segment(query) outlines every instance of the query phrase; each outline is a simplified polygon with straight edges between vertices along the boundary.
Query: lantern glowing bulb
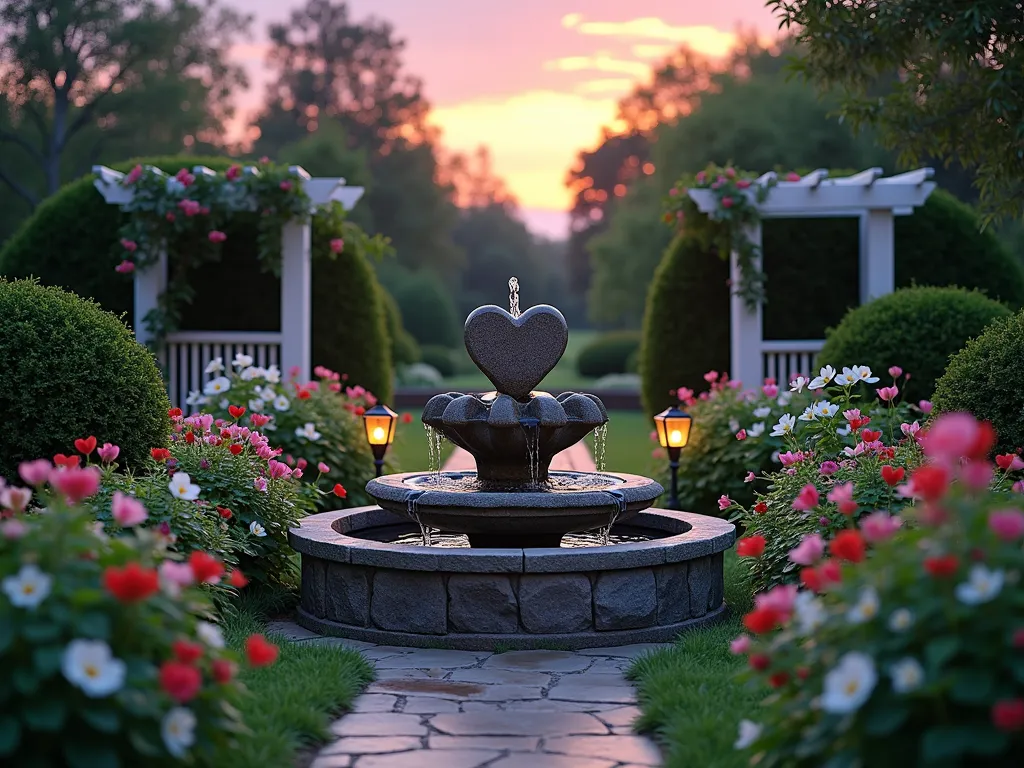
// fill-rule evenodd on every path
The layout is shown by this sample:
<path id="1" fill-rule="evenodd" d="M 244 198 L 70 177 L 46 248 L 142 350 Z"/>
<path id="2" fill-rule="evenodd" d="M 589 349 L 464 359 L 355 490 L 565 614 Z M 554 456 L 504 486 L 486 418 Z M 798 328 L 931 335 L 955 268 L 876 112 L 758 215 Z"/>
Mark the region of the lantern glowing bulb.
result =
<path id="1" fill-rule="evenodd" d="M 385 439 L 387 434 L 386 430 L 382 427 L 378 426 L 373 429 L 372 434 L 374 442 L 379 443 L 383 442 Z"/>
<path id="2" fill-rule="evenodd" d="M 397 421 L 397 414 L 385 405 L 377 404 L 364 412 L 363 416 L 366 438 L 373 452 L 378 474 L 388 447 L 393 442 L 395 435 L 395 428 Z"/>
<path id="3" fill-rule="evenodd" d="M 668 441 L 670 445 L 675 446 L 682 444 L 682 432 L 679 430 L 672 430 L 669 435 Z"/>
<path id="4" fill-rule="evenodd" d="M 671 407 L 653 417 L 659 442 L 662 447 L 670 449 L 680 449 L 686 446 L 688 442 L 692 418 L 677 407 Z"/>

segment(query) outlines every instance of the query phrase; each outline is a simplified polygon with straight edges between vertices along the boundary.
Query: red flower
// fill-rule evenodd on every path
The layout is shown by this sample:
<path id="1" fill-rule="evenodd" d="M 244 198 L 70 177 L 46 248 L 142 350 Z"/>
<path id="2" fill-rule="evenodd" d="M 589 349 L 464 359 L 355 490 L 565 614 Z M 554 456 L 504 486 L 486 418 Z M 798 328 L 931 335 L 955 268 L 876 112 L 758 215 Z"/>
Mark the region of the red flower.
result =
<path id="1" fill-rule="evenodd" d="M 240 589 L 246 587 L 249 581 L 240 570 L 234 569 L 229 576 L 229 584 L 234 587 Z"/>
<path id="2" fill-rule="evenodd" d="M 1012 646 L 1017 649 L 1021 649 L 1024 648 L 1024 627 L 1015 630 L 1012 637 Z"/>
<path id="3" fill-rule="evenodd" d="M 172 651 L 177 660 L 185 664 L 190 664 L 201 658 L 204 650 L 201 644 L 192 642 L 185 640 L 176 640 L 172 645 Z"/>
<path id="4" fill-rule="evenodd" d="M 193 444 L 195 441 L 195 436 L 191 430 L 185 433 L 185 441 L 189 444 Z"/>
<path id="5" fill-rule="evenodd" d="M 949 486 L 949 475 L 945 468 L 936 464 L 929 464 L 920 467 L 913 472 L 910 479 L 910 484 L 913 494 L 926 501 L 936 501 L 944 496 Z"/>
<path id="6" fill-rule="evenodd" d="M 297 398 L 301 400 L 306 400 L 311 397 L 311 393 L 308 389 L 299 388 L 297 391 Z"/>
<path id="7" fill-rule="evenodd" d="M 214 230 L 209 233 L 208 236 L 209 241 L 215 243 L 221 243 L 226 241 L 227 237 L 225 233 L 221 231 Z"/>
<path id="8" fill-rule="evenodd" d="M 737 545 L 737 554 L 741 557 L 759 557 L 763 554 L 766 544 L 766 540 L 763 536 L 757 535 L 748 536 L 740 540 Z"/>
<path id="9" fill-rule="evenodd" d="M 365 412 L 365 408 L 362 406 L 356 406 L 353 410 L 354 415 L 362 416 Z"/>
<path id="10" fill-rule="evenodd" d="M 173 699 L 180 704 L 190 701 L 198 694 L 201 687 L 201 674 L 198 669 L 190 665 L 174 661 L 167 661 L 161 667 L 159 673 L 159 683 L 162 689 Z"/>
<path id="11" fill-rule="evenodd" d="M 81 457 L 76 455 L 70 456 L 66 456 L 63 454 L 56 454 L 53 458 L 53 463 L 59 467 L 77 467 L 80 463 Z"/>
<path id="12" fill-rule="evenodd" d="M 236 456 L 242 453 L 243 449 L 242 444 L 234 443 L 229 446 L 229 451 L 231 454 Z"/>
<path id="13" fill-rule="evenodd" d="M 235 665 L 231 662 L 224 659 L 217 659 L 212 662 L 212 674 L 215 680 L 221 684 L 225 684 L 229 682 L 233 679 L 235 672 Z"/>
<path id="14" fill-rule="evenodd" d="M 754 511 L 759 514 L 765 514 L 768 510 L 768 504 L 762 501 L 757 503 L 754 507 Z"/>
<path id="15" fill-rule="evenodd" d="M 756 634 L 762 634 L 770 631 L 778 626 L 780 622 L 781 616 L 780 612 L 774 609 L 762 607 L 755 609 L 743 617 L 743 625 L 750 631 Z"/>
<path id="16" fill-rule="evenodd" d="M 866 443 L 870 443 L 879 440 L 881 436 L 881 431 L 874 431 L 866 429 L 863 429 L 860 434 L 862 441 Z"/>
<path id="17" fill-rule="evenodd" d="M 734 200 L 729 196 L 724 196 L 721 200 L 722 207 L 726 208 L 730 208 L 734 205 Z"/>
<path id="18" fill-rule="evenodd" d="M 83 439 L 76 439 L 74 443 L 76 450 L 85 455 L 88 456 L 96 449 L 97 444 L 97 440 L 95 436 L 90 436 Z"/>
<path id="19" fill-rule="evenodd" d="M 823 585 L 823 580 L 818 570 L 813 567 L 806 567 L 800 570 L 800 580 L 803 585 L 812 591 L 817 592 L 822 591 Z"/>
<path id="20" fill-rule="evenodd" d="M 254 414 L 256 413 L 250 415 L 250 421 L 254 427 L 259 428 L 265 425 L 270 421 L 270 417 L 263 414 Z"/>
<path id="21" fill-rule="evenodd" d="M 333 493 L 340 498 L 347 498 L 347 491 L 342 484 L 336 484 L 333 489 Z"/>
<path id="22" fill-rule="evenodd" d="M 229 413 L 233 418 L 237 419 L 241 417 L 246 411 L 246 407 L 239 406 L 229 405 L 228 409 Z"/>
<path id="23" fill-rule="evenodd" d="M 232 518 L 232 511 L 228 508 L 217 506 L 216 510 L 221 518 L 226 520 Z"/>
<path id="24" fill-rule="evenodd" d="M 160 448 L 153 448 L 150 452 L 153 459 L 159 462 L 164 461 L 170 458 L 171 454 L 168 449 Z"/>
<path id="25" fill-rule="evenodd" d="M 774 688 L 778 688 L 785 684 L 789 679 L 789 674 L 783 671 L 781 672 L 777 672 L 771 675 L 768 681 L 770 686 Z"/>
<path id="26" fill-rule="evenodd" d="M 188 561 L 193 573 L 196 583 L 217 583 L 224 573 L 224 567 L 222 563 L 207 553 L 198 550 L 192 552 Z"/>
<path id="27" fill-rule="evenodd" d="M 758 671 L 765 671 L 770 665 L 770 657 L 765 654 L 756 653 L 749 656 L 748 661 L 750 667 Z"/>
<path id="28" fill-rule="evenodd" d="M 838 532 L 830 544 L 830 551 L 835 558 L 857 564 L 865 559 L 866 546 L 864 540 L 860 533 L 854 530 L 843 530 Z"/>
<path id="29" fill-rule="evenodd" d="M 893 467 L 889 465 L 886 465 L 881 468 L 881 476 L 885 483 L 890 486 L 894 486 L 903 481 L 905 474 L 905 469 L 902 467 Z"/>
<path id="30" fill-rule="evenodd" d="M 178 408 L 172 408 L 168 410 L 168 416 L 173 419 L 180 417 L 183 415 L 182 409 Z"/>
<path id="31" fill-rule="evenodd" d="M 996 433 L 991 423 L 987 421 L 979 422 L 977 433 L 972 444 L 966 453 L 966 458 L 979 461 L 986 459 L 995 443 L 996 439 Z"/>
<path id="32" fill-rule="evenodd" d="M 245 650 L 249 664 L 254 667 L 260 667 L 272 664 L 276 659 L 278 655 L 278 647 L 272 643 L 268 642 L 264 636 L 259 634 L 253 634 L 247 638 L 245 645 Z"/>
<path id="33" fill-rule="evenodd" d="M 924 567 L 927 573 L 933 577 L 938 578 L 947 578 L 955 575 L 959 567 L 959 560 L 956 555 L 948 554 L 949 555 L 934 556 L 925 558 L 924 563 Z"/>
<path id="34" fill-rule="evenodd" d="M 838 563 L 832 560 L 826 560 L 819 565 L 819 573 L 824 584 L 826 586 L 832 583 L 837 584 L 842 581 L 842 576 L 840 567 Z"/>
<path id="35" fill-rule="evenodd" d="M 1005 731 L 1016 731 L 1024 729 L 1024 699 L 1006 699 L 995 702 L 991 710 L 991 721 L 999 729 Z"/>
<path id="36" fill-rule="evenodd" d="M 402 415 L 402 423 L 407 424 L 411 423 L 413 419 L 412 414 L 407 412 Z"/>
<path id="37" fill-rule="evenodd" d="M 111 566 L 104 571 L 103 582 L 106 590 L 122 603 L 140 602 L 155 594 L 159 588 L 159 575 L 155 569 L 144 568 L 140 564 L 132 562 L 122 568 Z"/>

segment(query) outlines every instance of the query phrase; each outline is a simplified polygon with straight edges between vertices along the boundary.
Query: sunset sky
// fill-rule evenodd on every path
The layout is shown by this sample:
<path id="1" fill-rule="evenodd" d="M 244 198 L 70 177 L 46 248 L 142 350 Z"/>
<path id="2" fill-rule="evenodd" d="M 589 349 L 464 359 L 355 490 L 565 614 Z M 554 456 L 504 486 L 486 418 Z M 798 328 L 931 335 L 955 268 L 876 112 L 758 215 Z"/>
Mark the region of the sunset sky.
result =
<path id="1" fill-rule="evenodd" d="M 614 122 L 616 101 L 664 55 L 682 42 L 709 55 L 722 55 L 732 46 L 738 24 L 774 39 L 777 26 L 763 0 L 514 0 L 349 0 L 356 20 L 371 14 L 390 21 L 407 43 L 405 59 L 408 70 L 425 80 L 425 94 L 433 106 L 432 121 L 442 129 L 442 142 L 451 149 L 471 150 L 481 143 L 491 147 L 495 168 L 521 202 L 527 223 L 537 232 L 559 237 L 565 236 L 569 196 L 562 181 L 578 150 L 595 146 L 602 126 Z M 253 88 L 238 100 L 243 110 L 252 108 L 262 99 L 265 80 L 262 64 L 267 23 L 284 20 L 292 9 L 303 6 L 303 0 L 232 0 L 255 14 L 257 39 L 237 52 L 252 74 Z"/>

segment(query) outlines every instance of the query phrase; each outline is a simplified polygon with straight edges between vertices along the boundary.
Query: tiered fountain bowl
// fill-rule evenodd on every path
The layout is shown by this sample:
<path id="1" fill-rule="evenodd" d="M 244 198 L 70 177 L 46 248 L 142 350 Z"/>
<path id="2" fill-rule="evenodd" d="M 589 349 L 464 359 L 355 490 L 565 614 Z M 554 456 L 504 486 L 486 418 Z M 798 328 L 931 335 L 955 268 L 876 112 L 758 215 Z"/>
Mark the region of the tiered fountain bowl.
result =
<path id="1" fill-rule="evenodd" d="M 302 555 L 302 604 L 297 615 L 302 625 L 323 633 L 388 644 L 431 646 L 442 638 L 449 647 L 488 649 L 499 643 L 512 647 L 537 647 L 556 642 L 565 647 L 589 647 L 671 639 L 682 629 L 724 616 L 721 554 L 734 542 L 734 526 L 717 518 L 649 508 L 664 489 L 652 479 L 623 473 L 549 470 L 552 458 L 608 422 L 607 410 L 597 396 L 567 392 L 556 397 L 535 389 L 564 353 L 569 333 L 559 310 L 542 304 L 516 316 L 494 305 L 477 308 L 465 322 L 467 352 L 496 388 L 487 394 L 444 393 L 433 397 L 422 411 L 424 424 L 475 457 L 477 471 L 441 471 L 394 474 L 371 481 L 366 490 L 380 505 L 311 516 L 290 532 L 291 543 Z"/>

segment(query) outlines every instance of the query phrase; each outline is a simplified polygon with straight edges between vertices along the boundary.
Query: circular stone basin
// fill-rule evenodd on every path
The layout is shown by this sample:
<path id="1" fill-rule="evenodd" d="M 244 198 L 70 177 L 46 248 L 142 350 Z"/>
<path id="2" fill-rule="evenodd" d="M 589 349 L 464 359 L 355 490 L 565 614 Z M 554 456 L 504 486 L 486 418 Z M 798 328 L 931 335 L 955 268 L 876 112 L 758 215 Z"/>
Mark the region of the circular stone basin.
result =
<path id="1" fill-rule="evenodd" d="M 301 602 L 296 620 L 304 627 L 323 634 L 389 645 L 491 650 L 500 645 L 507 648 L 583 648 L 670 641 L 683 629 L 717 621 L 727 615 L 723 597 L 723 554 L 735 541 L 735 526 L 717 518 L 659 509 L 640 512 L 627 525 L 613 527 L 612 534 L 642 539 L 613 545 L 551 548 L 479 548 L 414 545 L 407 540 L 412 529 L 406 517 L 372 506 L 312 515 L 289 531 L 290 542 L 302 557 Z"/>
<path id="2" fill-rule="evenodd" d="M 382 507 L 425 526 L 449 532 L 468 534 L 473 547 L 517 546 L 534 547 L 556 547 L 565 533 L 605 528 L 616 522 L 623 522 L 650 506 L 664 491 L 661 485 L 649 478 L 625 473 L 552 471 L 544 483 L 531 487 L 497 487 L 479 482 L 474 471 L 425 473 L 425 472 L 388 475 L 368 482 L 366 490 Z"/>

